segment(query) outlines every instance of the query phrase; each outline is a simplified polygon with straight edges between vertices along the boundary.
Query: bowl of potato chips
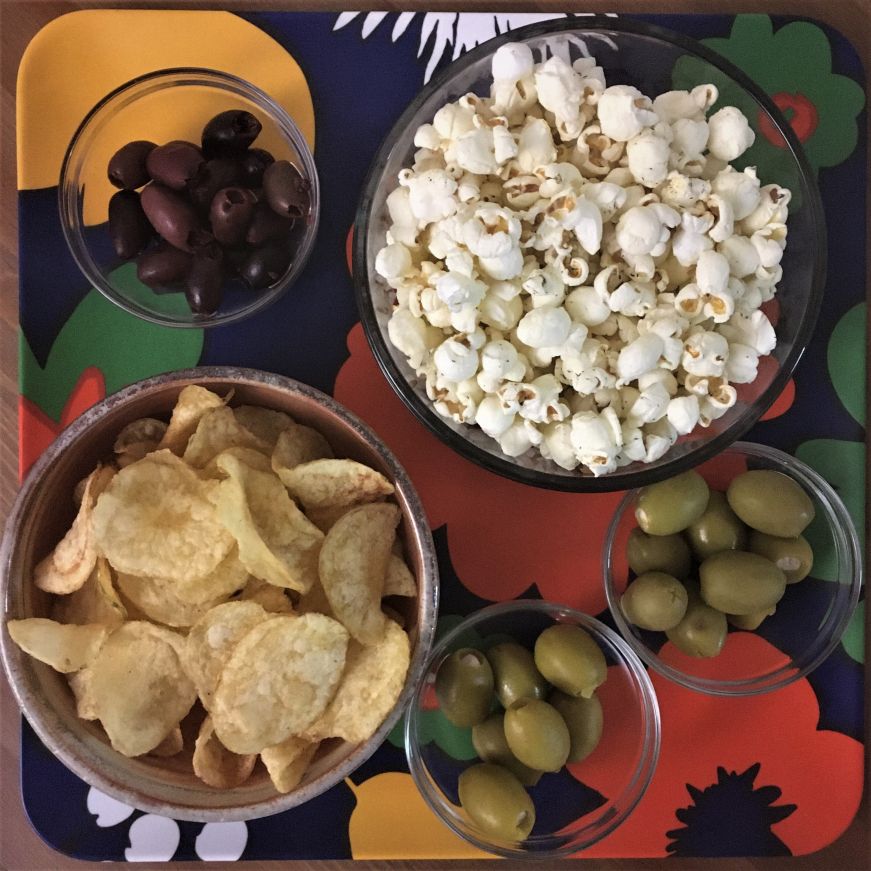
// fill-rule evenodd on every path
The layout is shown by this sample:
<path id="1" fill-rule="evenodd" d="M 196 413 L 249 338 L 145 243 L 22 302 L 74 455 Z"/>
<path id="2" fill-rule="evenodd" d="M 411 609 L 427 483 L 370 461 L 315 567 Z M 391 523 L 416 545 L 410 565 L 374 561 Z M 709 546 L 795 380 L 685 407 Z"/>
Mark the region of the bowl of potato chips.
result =
<path id="1" fill-rule="evenodd" d="M 181 820 L 228 821 L 271 815 L 303 803 L 343 780 L 375 751 L 402 713 L 419 679 L 433 639 L 438 599 L 437 562 L 424 510 L 405 472 L 374 433 L 330 397 L 288 378 L 254 370 L 221 367 L 186 370 L 141 381 L 96 404 L 66 429 L 33 467 L 12 508 L 0 552 L 5 619 L 0 641 L 6 673 L 21 709 L 45 745 L 86 782 L 135 807 Z"/>

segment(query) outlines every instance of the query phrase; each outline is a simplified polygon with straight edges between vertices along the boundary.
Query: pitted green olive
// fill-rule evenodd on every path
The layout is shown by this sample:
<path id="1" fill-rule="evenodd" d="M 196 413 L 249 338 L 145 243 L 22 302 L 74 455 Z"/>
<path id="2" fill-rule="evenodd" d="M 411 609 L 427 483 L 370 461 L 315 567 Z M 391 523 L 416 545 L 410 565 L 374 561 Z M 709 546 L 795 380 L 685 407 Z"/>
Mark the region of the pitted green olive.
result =
<path id="1" fill-rule="evenodd" d="M 755 531 L 750 535 L 749 550 L 772 561 L 785 574 L 787 584 L 797 583 L 807 577 L 813 567 L 813 552 L 807 540 L 802 536 L 794 538 L 782 538 Z"/>
<path id="2" fill-rule="evenodd" d="M 815 517 L 814 504 L 801 486 L 788 476 L 780 472 L 766 469 L 748 471 L 734 478 L 728 487 L 727 498 L 730 506 L 740 519 L 753 529 L 774 536 L 792 538 L 799 536 Z"/>
<path id="3" fill-rule="evenodd" d="M 629 584 L 621 599 L 621 608 L 628 621 L 643 629 L 658 631 L 664 631 L 675 627 L 682 620 L 687 608 L 688 596 L 685 587 L 674 577 L 662 572 L 648 572 L 641 575 Z"/>
<path id="4" fill-rule="evenodd" d="M 603 713 L 601 703 L 596 695 L 586 698 L 569 696 L 557 690 L 550 695 L 549 702 L 560 714 L 568 727 L 570 738 L 570 749 L 567 761 L 570 763 L 579 762 L 589 756 L 599 743 L 603 729 Z"/>
<path id="5" fill-rule="evenodd" d="M 509 708 L 511 704 L 520 699 L 543 699 L 547 693 L 547 683 L 536 666 L 531 651 L 514 642 L 504 642 L 493 646 L 485 652 L 492 669 L 496 696 L 504 708 Z"/>
<path id="6" fill-rule="evenodd" d="M 630 533 L 627 545 L 627 561 L 631 570 L 637 575 L 652 571 L 664 572 L 679 579 L 684 579 L 688 576 L 691 565 L 691 557 L 690 550 L 686 542 L 680 534 L 660 536 L 649 535 L 639 528 L 634 528 Z"/>
<path id="7" fill-rule="evenodd" d="M 676 627 L 666 632 L 667 637 L 676 647 L 689 656 L 703 658 L 714 657 L 720 653 L 725 643 L 728 629 L 726 618 L 723 613 L 705 604 L 695 590 L 688 588 L 689 599 L 687 609 L 683 619 Z"/>
<path id="8" fill-rule="evenodd" d="M 682 531 L 701 517 L 707 507 L 709 496 L 709 489 L 705 480 L 696 472 L 691 470 L 674 477 L 643 488 L 639 495 L 635 512 L 636 520 L 643 531 L 652 535 L 670 535 Z"/>
<path id="9" fill-rule="evenodd" d="M 744 550 L 747 545 L 747 530 L 745 526 L 730 507 L 724 493 L 712 491 L 705 511 L 700 518 L 688 526 L 685 532 L 696 558 L 701 561 L 717 553 L 727 550 Z"/>
<path id="10" fill-rule="evenodd" d="M 483 722 L 474 726 L 472 730 L 472 742 L 476 753 L 482 761 L 501 765 L 515 775 L 524 786 L 535 786 L 543 773 L 525 765 L 514 756 L 508 745 L 504 729 L 504 713 L 494 713 Z"/>
<path id="11" fill-rule="evenodd" d="M 767 610 L 775 606 L 783 596 L 786 585 L 785 575 L 773 562 L 757 554 L 738 551 L 724 551 L 706 559 L 699 568 L 702 597 L 707 604 L 727 614 L 750 614 Z"/>
<path id="12" fill-rule="evenodd" d="M 766 618 L 774 613 L 776 609 L 771 607 L 771 609 L 744 615 L 727 615 L 727 622 L 736 628 L 748 631 L 755 631 L 762 623 Z"/>
<path id="13" fill-rule="evenodd" d="M 467 728 L 483 721 L 491 711 L 494 689 L 494 675 L 488 660 L 480 651 L 470 648 L 462 648 L 447 656 L 439 666 L 435 682 L 435 692 L 443 714 L 456 726 Z"/>
<path id="14" fill-rule="evenodd" d="M 560 770 L 565 764 L 569 754 L 571 743 L 568 727 L 560 714 L 553 706 L 539 699 L 519 699 L 505 712 L 504 721 L 505 736 L 509 747 L 514 756 L 527 766 L 536 770 L 555 772 Z"/>
<path id="15" fill-rule="evenodd" d="M 569 695 L 589 697 L 605 680 L 607 673 L 607 665 L 604 655 L 598 645 L 586 631 L 578 626 L 567 624 L 556 624 L 545 629 L 537 638 L 534 649 L 534 662 L 542 676 L 555 687 Z"/>
<path id="16" fill-rule="evenodd" d="M 461 773 L 458 783 L 459 798 L 461 805 L 475 823 L 491 836 L 510 841 L 522 841 L 528 837 L 535 823 L 535 810 L 532 800 L 518 779 L 505 768 L 491 763 L 482 763 L 471 766 Z"/>

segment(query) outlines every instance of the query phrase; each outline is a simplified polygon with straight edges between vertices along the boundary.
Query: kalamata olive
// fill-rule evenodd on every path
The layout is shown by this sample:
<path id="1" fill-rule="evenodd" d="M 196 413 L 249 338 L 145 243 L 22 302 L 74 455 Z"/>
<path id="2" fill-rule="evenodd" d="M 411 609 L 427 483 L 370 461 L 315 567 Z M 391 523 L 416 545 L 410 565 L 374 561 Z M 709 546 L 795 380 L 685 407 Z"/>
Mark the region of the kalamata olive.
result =
<path id="1" fill-rule="evenodd" d="M 252 148 L 243 154 L 240 160 L 240 183 L 252 188 L 261 187 L 264 173 L 267 167 L 273 163 L 275 159 L 272 154 L 264 149 Z"/>
<path id="2" fill-rule="evenodd" d="M 251 220 L 256 200 L 250 189 L 242 187 L 230 187 L 220 190 L 213 198 L 210 209 L 210 220 L 212 231 L 219 244 L 231 246 L 241 242 L 245 235 Z"/>
<path id="3" fill-rule="evenodd" d="M 682 531 L 702 516 L 708 504 L 709 490 L 706 481 L 696 472 L 691 470 L 674 477 L 645 487 L 640 492 L 635 512 L 637 522 L 643 531 L 652 535 L 669 535 Z"/>
<path id="4" fill-rule="evenodd" d="M 504 726 L 507 743 L 514 756 L 526 765 L 536 770 L 556 772 L 565 765 L 570 751 L 571 741 L 567 725 L 556 709 L 543 700 L 524 698 L 513 703 L 505 713 Z"/>
<path id="5" fill-rule="evenodd" d="M 654 631 L 664 631 L 674 628 L 683 619 L 688 603 L 688 595 L 685 587 L 674 576 L 661 572 L 647 572 L 639 576 L 629 584 L 620 601 L 620 607 L 628 621 L 641 628 Z"/>
<path id="6" fill-rule="evenodd" d="M 286 160 L 274 162 L 267 167 L 263 176 L 263 189 L 266 199 L 273 210 L 280 215 L 296 219 L 306 217 L 310 209 L 310 194 L 311 186 L 308 180 L 303 177 L 295 166 Z"/>
<path id="7" fill-rule="evenodd" d="M 595 694 L 589 698 L 569 696 L 559 691 L 553 691 L 547 702 L 555 708 L 562 717 L 568 727 L 570 738 L 570 749 L 567 762 L 572 763 L 581 761 L 593 751 L 600 741 L 603 729 L 603 712 L 601 703 Z"/>
<path id="8" fill-rule="evenodd" d="M 730 507 L 724 494 L 718 491 L 711 491 L 707 507 L 701 517 L 687 527 L 685 534 L 697 559 L 701 561 L 723 550 L 740 550 L 745 548 L 747 543 L 747 529 Z"/>
<path id="9" fill-rule="evenodd" d="M 507 709 L 514 702 L 522 698 L 544 699 L 547 693 L 547 683 L 537 668 L 531 652 L 515 642 L 502 642 L 491 647 L 485 652 L 493 671 L 495 693 L 500 703 Z"/>
<path id="10" fill-rule="evenodd" d="M 108 179 L 114 186 L 122 189 L 131 190 L 141 187 L 151 179 L 146 168 L 146 160 L 150 152 L 157 147 L 155 143 L 144 140 L 137 140 L 128 143 L 120 148 L 110 159 L 108 166 Z"/>
<path id="11" fill-rule="evenodd" d="M 192 252 L 191 234 L 203 229 L 202 224 L 193 207 L 182 195 L 160 184 L 152 183 L 145 187 L 141 194 L 141 204 L 146 216 L 160 236 L 172 245 L 185 251 Z"/>
<path id="12" fill-rule="evenodd" d="M 525 840 L 531 832 L 535 822 L 535 809 L 531 798 L 516 777 L 503 767 L 488 762 L 471 766 L 461 773 L 458 780 L 458 789 L 460 804 L 472 820 L 484 831 L 493 837 L 514 842 Z"/>
<path id="13" fill-rule="evenodd" d="M 500 765 L 512 772 L 524 786 L 535 786 L 543 773 L 523 764 L 513 755 L 508 745 L 504 730 L 504 713 L 494 713 L 481 723 L 475 725 L 472 729 L 472 741 L 475 751 L 482 761 Z"/>
<path id="14" fill-rule="evenodd" d="M 183 190 L 197 173 L 203 161 L 202 151 L 194 143 L 178 140 L 174 140 L 153 149 L 148 155 L 146 162 L 147 169 L 152 179 L 174 190 Z"/>
<path id="15" fill-rule="evenodd" d="M 706 604 L 701 598 L 695 585 L 687 587 L 688 603 L 684 617 L 676 627 L 666 631 L 667 638 L 685 654 L 695 657 L 706 658 L 717 656 L 721 651 L 726 640 L 728 629 L 726 618 L 724 613 Z"/>
<path id="16" fill-rule="evenodd" d="M 217 246 L 207 246 L 194 253 L 186 281 L 186 298 L 193 314 L 213 315 L 220 306 L 224 276 L 221 253 Z"/>
<path id="17" fill-rule="evenodd" d="M 810 545 L 803 536 L 792 538 L 782 538 L 755 531 L 750 535 L 749 550 L 770 560 L 785 574 L 787 584 L 797 583 L 807 577 L 813 567 L 813 552 Z"/>
<path id="18" fill-rule="evenodd" d="M 241 155 L 258 136 L 262 128 L 260 121 L 252 114 L 244 110 L 229 110 L 220 113 L 212 118 L 205 126 L 202 133 L 202 151 L 207 158 L 218 157 L 235 157 Z"/>
<path id="19" fill-rule="evenodd" d="M 457 726 L 466 728 L 482 722 L 490 712 L 493 699 L 494 676 L 487 658 L 479 651 L 472 648 L 461 648 L 444 659 L 439 666 L 435 682 L 435 692 L 442 712 L 449 721 Z"/>
<path id="20" fill-rule="evenodd" d="M 607 664 L 603 653 L 591 636 L 581 627 L 564 623 L 560 623 L 549 627 L 539 634 L 534 647 L 534 662 L 542 676 L 554 686 L 569 695 L 590 697 L 607 676 Z"/>
<path id="21" fill-rule="evenodd" d="M 799 536 L 815 517 L 814 504 L 801 486 L 789 476 L 777 471 L 766 469 L 759 469 L 742 473 L 732 480 L 727 491 L 727 499 L 733 511 L 751 528 L 773 536 L 791 538 Z"/>
<path id="22" fill-rule="evenodd" d="M 117 255 L 125 260 L 135 257 L 145 246 L 155 233 L 143 210 L 139 194 L 131 190 L 120 190 L 111 197 L 108 207 L 108 220 L 110 236 Z"/>
<path id="23" fill-rule="evenodd" d="M 774 613 L 777 608 L 773 607 L 769 609 L 745 615 L 726 615 L 728 623 L 739 629 L 747 631 L 755 631 L 762 623 L 766 618 Z"/>
<path id="24" fill-rule="evenodd" d="M 291 253 L 287 244 L 273 244 L 252 250 L 239 269 L 239 276 L 253 289 L 258 289 L 266 287 L 276 282 L 284 273 L 290 263 Z"/>
<path id="25" fill-rule="evenodd" d="M 776 605 L 784 594 L 786 585 L 785 575 L 773 562 L 757 554 L 740 551 L 723 551 L 710 557 L 700 564 L 699 571 L 702 597 L 707 604 L 727 614 L 749 614 L 769 609 Z"/>
<path id="26" fill-rule="evenodd" d="M 170 245 L 164 241 L 154 248 L 142 253 L 137 261 L 137 276 L 139 280 L 153 289 L 169 286 L 182 282 L 186 277 L 191 264 L 191 255 Z"/>
<path id="27" fill-rule="evenodd" d="M 249 245 L 260 247 L 271 241 L 285 240 L 289 235 L 294 225 L 293 219 L 282 217 L 272 210 L 266 202 L 258 202 L 254 209 L 254 213 L 246 234 L 245 240 Z"/>
<path id="28" fill-rule="evenodd" d="M 232 186 L 238 183 L 240 178 L 240 169 L 238 161 L 228 158 L 216 158 L 202 163 L 195 174 L 188 183 L 188 191 L 192 201 L 195 206 L 207 213 L 214 197 L 221 189 Z"/>
<path id="29" fill-rule="evenodd" d="M 689 546 L 680 534 L 660 536 L 649 535 L 636 527 L 630 532 L 626 553 L 629 566 L 634 573 L 639 575 L 652 571 L 664 572 L 682 580 L 688 576 L 691 566 L 691 556 Z"/>

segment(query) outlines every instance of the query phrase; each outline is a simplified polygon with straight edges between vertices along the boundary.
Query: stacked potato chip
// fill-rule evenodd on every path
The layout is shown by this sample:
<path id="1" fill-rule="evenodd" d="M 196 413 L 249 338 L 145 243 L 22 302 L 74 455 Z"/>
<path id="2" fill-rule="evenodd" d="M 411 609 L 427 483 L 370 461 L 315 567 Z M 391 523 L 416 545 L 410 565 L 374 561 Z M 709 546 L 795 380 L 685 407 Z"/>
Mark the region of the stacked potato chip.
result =
<path id="1" fill-rule="evenodd" d="M 117 436 L 114 462 L 98 466 L 77 490 L 79 512 L 66 536 L 34 570 L 38 588 L 57 595 L 51 617 L 8 621 L 10 636 L 24 651 L 68 676 L 80 718 L 100 721 L 113 747 L 125 756 L 171 756 L 184 750 L 181 721 L 197 715 L 197 698 L 206 712 L 193 749 L 193 772 L 213 788 L 233 788 L 249 778 L 259 754 L 277 790 L 288 793 L 298 785 L 323 740 L 336 737 L 354 743 L 368 740 L 394 706 L 405 682 L 410 656 L 409 638 L 382 597 L 417 595 L 416 585 L 395 532 L 400 518 L 390 481 L 373 469 L 349 459 L 336 459 L 323 435 L 280 412 L 252 406 L 229 407 L 224 399 L 200 386 L 183 389 L 168 424 L 150 418 L 132 422 Z"/>

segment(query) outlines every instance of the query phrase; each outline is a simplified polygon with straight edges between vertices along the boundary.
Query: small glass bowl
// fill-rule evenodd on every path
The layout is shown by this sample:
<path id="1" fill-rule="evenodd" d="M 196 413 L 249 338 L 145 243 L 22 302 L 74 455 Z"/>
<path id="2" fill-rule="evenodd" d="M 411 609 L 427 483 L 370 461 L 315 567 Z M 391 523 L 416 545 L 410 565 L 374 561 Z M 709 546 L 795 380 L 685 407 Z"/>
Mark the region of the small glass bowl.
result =
<path id="1" fill-rule="evenodd" d="M 810 673 L 832 653 L 843 635 L 857 605 L 863 581 L 862 557 L 858 536 L 846 507 L 831 486 L 815 471 L 789 454 L 761 444 L 738 442 L 718 457 L 697 468 L 712 489 L 725 490 L 733 477 L 748 469 L 778 470 L 795 480 L 812 499 L 817 516 L 804 534 L 814 549 L 814 566 L 809 577 L 788 587 L 774 614 L 766 618 L 755 633 L 767 642 L 730 655 L 730 643 L 734 648 L 736 636 L 747 634 L 731 626 L 723 651 L 714 658 L 695 658 L 683 653 L 668 642 L 665 633 L 642 630 L 626 621 L 619 601 L 633 575 L 629 570 L 625 555 L 629 534 L 636 527 L 635 510 L 639 490 L 631 491 L 622 500 L 609 527 L 603 551 L 603 564 L 606 596 L 613 619 L 629 645 L 645 663 L 665 677 L 686 688 L 717 696 L 749 696 L 777 690 Z"/>
<path id="2" fill-rule="evenodd" d="M 406 715 L 405 734 L 406 753 L 411 774 L 426 803 L 449 828 L 476 847 L 507 858 L 544 858 L 571 855 L 597 843 L 625 820 L 643 796 L 653 776 L 660 752 L 660 714 L 654 688 L 641 661 L 617 634 L 596 619 L 562 605 L 536 600 L 518 600 L 486 607 L 462 621 L 435 645 Z M 464 646 L 483 648 L 511 638 L 532 650 L 537 634 L 556 622 L 578 625 L 591 635 L 605 655 L 609 667 L 607 681 L 596 691 L 603 708 L 604 727 L 602 740 L 590 756 L 557 774 L 544 774 L 538 784 L 529 791 L 539 816 L 531 836 L 523 842 L 499 841 L 480 829 L 458 805 L 457 782 L 461 771 L 479 761 L 477 757 L 462 761 L 455 759 L 434 740 L 431 718 L 433 714 L 449 725 L 439 710 L 433 687 L 439 665 L 447 655 Z M 596 774 L 594 785 L 604 802 L 597 806 L 588 799 L 575 818 L 565 811 L 566 793 L 554 779 L 573 777 L 583 785 L 585 772 L 592 773 L 594 765 Z M 570 822 L 552 826 L 545 825 L 557 805 Z"/>
<path id="3" fill-rule="evenodd" d="M 202 328 L 237 322 L 262 310 L 284 295 L 302 271 L 314 245 L 320 210 L 318 176 L 311 150 L 291 117 L 279 104 L 253 84 L 227 73 L 201 68 L 179 68 L 155 71 L 132 80 L 106 95 L 85 117 L 69 144 L 61 170 L 58 195 L 61 226 L 71 252 L 87 280 L 112 302 L 147 321 L 173 327 Z M 120 261 L 111 245 L 107 224 L 108 201 L 117 190 L 108 182 L 107 165 L 115 151 L 128 142 L 142 138 L 161 144 L 176 139 L 199 143 L 203 125 L 218 112 L 244 108 L 259 119 L 263 128 L 253 146 L 269 150 L 277 160 L 289 160 L 310 183 L 311 208 L 308 219 L 297 221 L 288 243 L 297 252 L 282 277 L 269 287 L 254 291 L 238 280 L 226 280 L 220 309 L 213 315 L 193 315 L 181 292 L 156 293 L 137 279 L 135 261 Z"/>

